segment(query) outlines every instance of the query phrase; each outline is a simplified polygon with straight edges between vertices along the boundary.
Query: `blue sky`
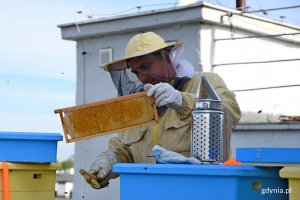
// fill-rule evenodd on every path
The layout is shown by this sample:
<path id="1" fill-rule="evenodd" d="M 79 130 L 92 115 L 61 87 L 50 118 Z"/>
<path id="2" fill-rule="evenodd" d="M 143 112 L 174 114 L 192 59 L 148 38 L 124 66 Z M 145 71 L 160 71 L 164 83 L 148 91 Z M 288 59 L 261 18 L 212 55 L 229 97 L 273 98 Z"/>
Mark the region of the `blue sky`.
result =
<path id="1" fill-rule="evenodd" d="M 0 131 L 46 132 L 63 133 L 58 116 L 53 113 L 54 109 L 66 107 L 75 105 L 76 75 L 76 59 L 75 54 L 76 49 L 75 42 L 61 40 L 60 30 L 56 25 L 70 22 L 88 20 L 88 15 L 94 18 L 114 16 L 106 14 L 115 13 L 120 13 L 127 10 L 131 10 L 122 14 L 137 12 L 136 6 L 142 6 L 141 11 L 163 7 L 173 6 L 176 0 L 152 0 L 151 2 L 144 0 L 132 0 L 122 1 L 112 0 L 108 1 L 104 0 L 80 0 L 22 1 L 12 0 L 8 1 L 0 0 L 1 4 L 0 21 L 1 28 L 0 35 L 1 40 L 0 51 L 1 56 L 0 63 Z M 248 0 L 249 9 L 253 10 L 300 5 L 300 0 Z M 271 12 L 266 16 L 280 21 L 280 16 L 285 16 L 284 21 L 290 23 L 300 25 L 300 8 L 294 9 Z M 64 142 L 60 142 L 58 152 L 58 158 L 61 162 L 73 153 L 74 144 L 67 144 Z M 207 2 L 225 6 L 234 7 L 235 0 L 211 0 Z M 83 12 L 79 15 L 77 11 Z"/>

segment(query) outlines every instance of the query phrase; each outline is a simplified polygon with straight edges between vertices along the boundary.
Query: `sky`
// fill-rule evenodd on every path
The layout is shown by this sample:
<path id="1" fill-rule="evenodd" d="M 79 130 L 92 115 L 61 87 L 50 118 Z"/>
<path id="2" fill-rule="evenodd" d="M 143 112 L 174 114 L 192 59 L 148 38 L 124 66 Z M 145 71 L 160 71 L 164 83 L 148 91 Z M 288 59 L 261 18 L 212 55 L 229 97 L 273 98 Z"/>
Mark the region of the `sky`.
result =
<path id="1" fill-rule="evenodd" d="M 139 11 L 170 7 L 174 6 L 177 0 L 152 0 L 151 4 L 146 0 L 109 0 L 57 0 L 45 1 L 29 0 L 25 1 L 9 0 L 0 0 L 1 9 L 0 16 L 0 38 L 1 42 L 0 49 L 0 131 L 31 132 L 63 133 L 60 121 L 59 116 L 54 114 L 55 109 L 67 107 L 75 105 L 76 87 L 76 46 L 75 42 L 62 40 L 60 30 L 57 25 L 76 21 L 80 21 L 99 18 L 100 17 L 109 17 L 121 14 L 133 13 L 138 12 L 137 6 L 142 6 Z M 300 5 L 300 0 L 248 0 L 247 3 L 249 11 L 254 10 Z M 297 25 L 300 25 L 300 8 L 273 12 L 269 12 L 268 16 L 259 14 L 273 19 Z M 58 161 L 63 161 L 72 155 L 74 151 L 74 143 L 66 143 L 63 141 L 58 144 Z M 233 8 L 235 5 L 235 0 L 211 0 L 207 2 Z"/>

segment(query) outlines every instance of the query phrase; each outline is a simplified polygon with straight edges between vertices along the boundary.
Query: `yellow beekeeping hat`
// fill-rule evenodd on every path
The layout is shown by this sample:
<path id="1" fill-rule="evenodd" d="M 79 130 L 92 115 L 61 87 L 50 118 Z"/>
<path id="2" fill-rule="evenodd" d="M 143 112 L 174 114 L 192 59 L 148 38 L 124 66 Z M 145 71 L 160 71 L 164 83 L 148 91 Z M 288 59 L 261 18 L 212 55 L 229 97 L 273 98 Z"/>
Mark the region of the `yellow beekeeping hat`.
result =
<path id="1" fill-rule="evenodd" d="M 136 57 L 141 56 L 166 48 L 171 48 L 175 46 L 181 45 L 184 43 L 182 42 L 174 42 L 169 44 L 165 42 L 163 38 L 153 32 L 148 32 L 144 33 L 141 33 L 134 36 L 130 39 L 125 50 L 125 57 L 108 63 L 104 65 L 104 70 L 107 71 L 116 71 L 123 70 L 127 68 L 127 61 L 128 59 Z"/>

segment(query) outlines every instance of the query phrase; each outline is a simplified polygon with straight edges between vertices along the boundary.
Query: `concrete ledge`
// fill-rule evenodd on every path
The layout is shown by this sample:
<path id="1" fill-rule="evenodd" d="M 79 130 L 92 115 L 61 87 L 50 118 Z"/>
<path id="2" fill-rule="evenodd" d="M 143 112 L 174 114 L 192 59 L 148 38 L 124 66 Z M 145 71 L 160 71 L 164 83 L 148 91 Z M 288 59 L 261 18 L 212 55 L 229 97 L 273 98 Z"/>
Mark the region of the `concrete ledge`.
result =
<path id="1" fill-rule="evenodd" d="M 235 127 L 234 132 L 237 131 L 264 131 L 264 130 L 268 131 L 272 130 L 279 131 L 283 131 L 281 130 L 288 131 L 290 130 L 295 131 L 300 131 L 300 123 L 278 123 L 274 124 L 270 123 L 263 123 L 261 124 L 238 124 L 236 128 Z M 300 135 L 300 132 L 299 133 Z"/>

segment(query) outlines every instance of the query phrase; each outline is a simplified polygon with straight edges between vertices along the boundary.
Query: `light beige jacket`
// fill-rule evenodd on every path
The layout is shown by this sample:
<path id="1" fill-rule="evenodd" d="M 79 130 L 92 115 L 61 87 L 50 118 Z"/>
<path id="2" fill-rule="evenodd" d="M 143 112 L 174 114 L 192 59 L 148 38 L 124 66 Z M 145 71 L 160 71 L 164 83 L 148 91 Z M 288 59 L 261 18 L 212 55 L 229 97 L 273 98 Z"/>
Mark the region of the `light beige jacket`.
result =
<path id="1" fill-rule="evenodd" d="M 237 102 L 235 98 L 235 94 L 228 89 L 221 77 L 214 73 L 201 73 L 197 72 L 186 84 L 182 89 L 183 105 L 181 109 L 176 111 L 175 109 L 168 108 L 164 115 L 160 117 L 157 126 L 157 135 L 158 145 L 168 150 L 177 152 L 189 157 L 190 157 L 190 146 L 191 124 L 192 117 L 191 114 L 194 108 L 194 102 L 200 81 L 200 76 L 204 75 L 214 88 L 220 97 L 232 123 L 233 127 L 235 127 L 240 119 L 241 113 Z M 153 132 L 153 126 L 149 126 L 147 127 L 141 128 L 121 133 L 117 137 L 113 138 L 109 141 L 109 149 L 114 152 L 117 158 L 117 162 L 125 163 L 129 163 L 133 162 L 138 163 L 153 163 L 156 161 L 152 156 L 151 150 L 154 145 Z"/>

